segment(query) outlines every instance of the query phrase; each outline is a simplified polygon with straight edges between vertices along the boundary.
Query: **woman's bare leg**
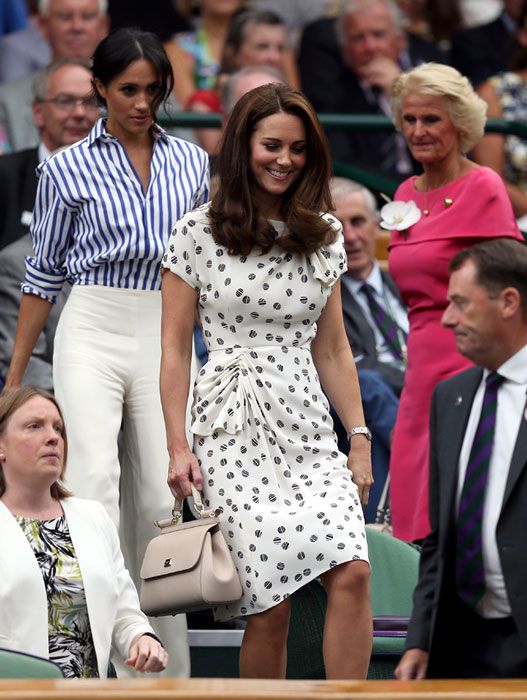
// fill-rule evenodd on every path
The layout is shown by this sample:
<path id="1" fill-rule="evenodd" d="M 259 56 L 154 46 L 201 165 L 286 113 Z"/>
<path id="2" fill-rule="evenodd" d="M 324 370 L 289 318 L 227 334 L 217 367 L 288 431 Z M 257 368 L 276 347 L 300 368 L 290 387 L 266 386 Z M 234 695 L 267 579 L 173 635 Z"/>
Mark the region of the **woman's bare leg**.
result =
<path id="1" fill-rule="evenodd" d="M 321 578 L 326 589 L 328 599 L 323 641 L 323 652 L 327 679 L 366 679 L 371 655 L 373 631 L 370 595 L 370 569 L 367 561 L 355 560 L 338 566 L 324 573 Z"/>
<path id="2" fill-rule="evenodd" d="M 262 613 L 251 615 L 248 620 L 240 653 L 240 678 L 285 678 L 287 661 L 287 639 L 290 615 L 290 602 L 287 598 L 285 601 Z"/>

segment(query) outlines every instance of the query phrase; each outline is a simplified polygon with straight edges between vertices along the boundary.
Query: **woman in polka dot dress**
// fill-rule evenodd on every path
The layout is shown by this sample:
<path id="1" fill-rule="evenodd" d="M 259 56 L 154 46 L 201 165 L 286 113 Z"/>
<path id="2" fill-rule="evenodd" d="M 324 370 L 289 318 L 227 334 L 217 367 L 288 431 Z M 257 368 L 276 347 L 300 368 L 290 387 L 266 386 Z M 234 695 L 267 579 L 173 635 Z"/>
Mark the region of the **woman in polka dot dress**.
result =
<path id="1" fill-rule="evenodd" d="M 252 90 L 237 103 L 227 126 L 218 160 L 219 188 L 211 202 L 184 216 L 173 230 L 164 259 L 161 391 L 170 453 L 169 486 L 178 497 L 190 495 L 189 480 L 202 489 L 209 506 L 222 508 L 222 528 L 242 581 L 244 593 L 240 601 L 215 609 L 217 620 L 248 616 L 240 660 L 242 677 L 284 677 L 291 593 L 318 576 L 329 594 L 324 640 L 324 654 L 327 678 L 365 678 L 370 658 L 372 629 L 369 595 L 369 565 L 361 503 L 366 503 L 372 481 L 369 442 L 364 434 L 353 435 L 349 457 L 339 452 L 321 384 L 348 430 L 364 424 L 356 371 L 342 321 L 339 280 L 346 263 L 340 223 L 326 212 L 332 209 L 329 191 L 330 161 L 324 135 L 313 108 L 301 94 L 276 83 Z M 195 436 L 193 453 L 185 437 L 185 399 L 188 390 L 193 321 L 197 304 L 209 357 L 195 384 L 192 430 Z"/>

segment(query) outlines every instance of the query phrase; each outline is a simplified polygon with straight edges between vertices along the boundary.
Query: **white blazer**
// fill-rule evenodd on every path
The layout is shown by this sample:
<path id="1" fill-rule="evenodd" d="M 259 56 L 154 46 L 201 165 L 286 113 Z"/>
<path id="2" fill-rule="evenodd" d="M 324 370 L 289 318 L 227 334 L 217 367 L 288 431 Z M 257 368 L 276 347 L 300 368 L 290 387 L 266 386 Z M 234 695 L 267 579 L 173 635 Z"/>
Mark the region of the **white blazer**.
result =
<path id="1" fill-rule="evenodd" d="M 99 502 L 71 497 L 61 500 L 82 575 L 91 629 L 100 677 L 106 678 L 111 650 L 116 652 L 126 660 L 133 639 L 140 634 L 154 632 L 140 608 L 136 589 L 125 566 L 116 529 L 103 506 Z M 48 658 L 48 606 L 43 578 L 33 551 L 22 530 L 7 507 L 0 500 L 0 647 L 29 653 Z"/>

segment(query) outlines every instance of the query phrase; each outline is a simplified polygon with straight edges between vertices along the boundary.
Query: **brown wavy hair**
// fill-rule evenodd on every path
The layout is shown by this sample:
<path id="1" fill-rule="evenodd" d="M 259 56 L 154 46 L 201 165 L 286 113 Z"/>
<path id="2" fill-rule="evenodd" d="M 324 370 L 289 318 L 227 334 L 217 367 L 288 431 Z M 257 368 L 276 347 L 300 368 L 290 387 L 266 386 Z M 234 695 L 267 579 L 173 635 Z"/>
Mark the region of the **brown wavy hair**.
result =
<path id="1" fill-rule="evenodd" d="M 64 443 L 64 456 L 60 479 L 51 485 L 50 491 L 53 498 L 59 500 L 71 496 L 71 492 L 66 489 L 62 483 L 65 474 L 67 458 L 68 444 L 66 431 L 62 411 L 57 401 L 53 395 L 42 389 L 30 386 L 17 387 L 19 388 L 6 389 L 0 396 L 0 437 L 4 434 L 7 428 L 8 423 L 13 414 L 28 401 L 35 397 L 41 397 L 50 401 L 57 409 L 63 424 L 63 430 L 62 435 Z M 0 497 L 6 492 L 6 484 L 1 461 L 0 463 Z"/>
<path id="2" fill-rule="evenodd" d="M 331 212 L 333 207 L 329 186 L 331 171 L 331 161 L 326 137 L 315 111 L 303 94 L 285 85 L 274 83 L 252 89 L 238 101 L 225 128 L 217 161 L 218 187 L 212 199 L 209 211 L 212 234 L 216 243 L 225 247 L 232 255 L 246 255 L 255 247 L 267 252 L 275 242 L 285 251 L 310 253 L 335 239 L 335 230 L 320 216 L 320 212 Z M 258 122 L 267 117 L 281 112 L 297 116 L 302 120 L 306 133 L 306 162 L 302 174 L 283 195 L 282 212 L 286 225 L 286 232 L 277 239 L 274 228 L 261 213 L 253 192 L 254 182 L 250 166 L 250 140 Z"/>

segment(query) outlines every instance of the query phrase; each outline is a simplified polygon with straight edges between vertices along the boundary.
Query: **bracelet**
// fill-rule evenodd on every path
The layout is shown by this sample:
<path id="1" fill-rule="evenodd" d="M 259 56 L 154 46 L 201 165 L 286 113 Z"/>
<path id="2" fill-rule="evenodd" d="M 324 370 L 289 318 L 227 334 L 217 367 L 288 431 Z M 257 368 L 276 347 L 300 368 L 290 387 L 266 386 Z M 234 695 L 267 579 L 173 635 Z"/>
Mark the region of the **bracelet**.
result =
<path id="1" fill-rule="evenodd" d="M 346 432 L 347 437 L 349 442 L 353 436 L 359 434 L 364 435 L 368 441 L 372 442 L 372 436 L 371 432 L 368 427 L 364 426 L 357 426 Z"/>

